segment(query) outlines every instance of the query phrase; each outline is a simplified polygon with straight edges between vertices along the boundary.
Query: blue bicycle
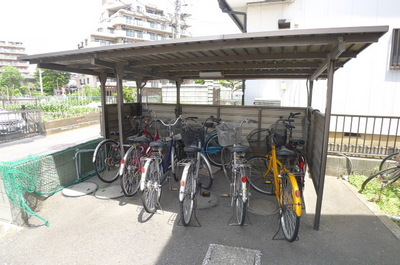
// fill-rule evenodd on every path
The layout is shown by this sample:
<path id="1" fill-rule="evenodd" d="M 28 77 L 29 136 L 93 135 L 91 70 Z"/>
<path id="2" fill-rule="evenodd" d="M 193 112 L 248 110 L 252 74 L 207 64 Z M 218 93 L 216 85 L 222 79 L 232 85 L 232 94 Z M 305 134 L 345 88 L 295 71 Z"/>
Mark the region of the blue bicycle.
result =
<path id="1" fill-rule="evenodd" d="M 209 131 L 221 122 L 221 119 L 210 116 L 211 117 L 207 118 L 203 125 L 204 125 L 205 131 L 205 139 L 204 143 L 205 143 L 202 149 L 202 151 L 213 166 L 222 167 L 221 158 L 221 152 L 223 148 L 219 143 L 218 140 L 218 136 L 216 130 L 214 130 L 210 132 Z"/>
<path id="2" fill-rule="evenodd" d="M 178 180 L 176 173 L 179 156 L 177 153 L 183 152 L 183 147 L 181 143 L 182 137 L 180 133 L 174 134 L 174 127 L 183 119 L 180 115 L 176 120 L 171 123 L 168 123 L 160 119 L 156 119 L 155 122 L 159 122 L 163 125 L 168 128 L 169 136 L 161 140 L 151 142 L 150 146 L 152 150 L 152 154 L 148 157 L 144 157 L 142 161 L 141 179 L 140 182 L 141 199 L 145 210 L 149 213 L 153 213 L 157 210 L 157 206 L 161 209 L 159 202 L 161 195 L 161 186 L 170 171 L 176 180 Z M 168 150 L 166 154 L 163 153 L 164 148 L 168 143 Z"/>

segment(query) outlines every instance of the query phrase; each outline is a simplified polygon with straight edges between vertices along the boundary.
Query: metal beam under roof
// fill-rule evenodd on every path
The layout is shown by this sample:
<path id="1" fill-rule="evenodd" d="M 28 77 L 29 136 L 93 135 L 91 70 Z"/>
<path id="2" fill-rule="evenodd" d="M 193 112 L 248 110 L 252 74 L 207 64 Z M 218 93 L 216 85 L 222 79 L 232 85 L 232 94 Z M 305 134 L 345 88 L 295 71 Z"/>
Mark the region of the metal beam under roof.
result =
<path id="1" fill-rule="evenodd" d="M 378 41 L 380 37 L 388 31 L 388 26 L 369 26 L 363 27 L 329 28 L 273 31 L 176 39 L 99 47 L 25 56 L 19 58 L 43 68 L 86 74 L 99 75 L 106 73 L 110 78 L 115 76 L 112 66 L 117 64 L 124 65 L 125 76 L 130 80 L 152 80 L 167 79 L 171 80 L 194 79 L 200 79 L 199 72 L 221 72 L 223 76 L 217 79 L 263 79 L 274 78 L 297 79 L 325 79 L 327 75 L 327 66 L 329 59 L 335 56 L 336 62 L 335 70 L 343 66 L 371 44 Z"/>

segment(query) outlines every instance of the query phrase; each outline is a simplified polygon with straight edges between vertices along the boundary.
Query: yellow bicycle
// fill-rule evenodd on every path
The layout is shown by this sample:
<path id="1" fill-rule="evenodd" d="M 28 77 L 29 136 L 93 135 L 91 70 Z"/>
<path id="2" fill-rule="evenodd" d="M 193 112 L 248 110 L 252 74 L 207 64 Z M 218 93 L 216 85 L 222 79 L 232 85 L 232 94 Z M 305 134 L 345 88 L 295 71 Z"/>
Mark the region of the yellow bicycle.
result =
<path id="1" fill-rule="evenodd" d="M 303 204 L 301 190 L 294 174 L 291 168 L 293 164 L 293 158 L 298 154 L 295 152 L 286 148 L 278 149 L 276 142 L 275 132 L 273 126 L 269 129 L 267 138 L 270 144 L 271 148 L 270 154 L 263 156 L 257 156 L 250 159 L 248 161 L 252 169 L 251 174 L 248 180 L 253 188 L 257 187 L 262 190 L 267 194 L 275 194 L 280 208 L 280 225 L 287 241 L 292 242 L 297 239 L 300 223 L 300 218 L 302 214 Z"/>

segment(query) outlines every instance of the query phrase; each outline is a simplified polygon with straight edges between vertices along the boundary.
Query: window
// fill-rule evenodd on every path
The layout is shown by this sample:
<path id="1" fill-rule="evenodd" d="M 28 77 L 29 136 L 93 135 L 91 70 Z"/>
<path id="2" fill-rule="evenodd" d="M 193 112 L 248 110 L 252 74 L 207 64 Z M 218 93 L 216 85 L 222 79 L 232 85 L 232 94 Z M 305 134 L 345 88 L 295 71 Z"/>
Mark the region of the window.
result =
<path id="1" fill-rule="evenodd" d="M 137 37 L 139 38 L 143 38 L 143 32 L 141 31 L 136 31 Z"/>
<path id="2" fill-rule="evenodd" d="M 397 29 L 393 29 L 392 40 L 391 58 L 390 67 L 393 69 L 400 69 L 400 30 L 398 27 Z"/>
<path id="3" fill-rule="evenodd" d="M 143 26 L 143 20 L 139 19 L 135 19 L 135 24 L 139 26 Z"/>
<path id="4" fill-rule="evenodd" d="M 135 37 L 135 31 L 133 30 L 128 29 L 127 31 L 126 29 L 126 36 L 131 37 Z"/>
<path id="5" fill-rule="evenodd" d="M 128 16 L 125 16 L 126 22 L 128 24 L 132 24 L 133 22 L 132 17 Z"/>
<path id="6" fill-rule="evenodd" d="M 161 28 L 162 30 L 166 30 L 167 28 L 165 24 L 161 24 Z"/>
<path id="7" fill-rule="evenodd" d="M 157 40 L 157 35 L 153 33 L 149 33 L 150 35 L 150 39 L 153 40 Z"/>
<path id="8" fill-rule="evenodd" d="M 152 21 L 150 21 L 150 27 L 155 29 L 159 28 L 157 26 L 158 24 L 156 22 Z"/>

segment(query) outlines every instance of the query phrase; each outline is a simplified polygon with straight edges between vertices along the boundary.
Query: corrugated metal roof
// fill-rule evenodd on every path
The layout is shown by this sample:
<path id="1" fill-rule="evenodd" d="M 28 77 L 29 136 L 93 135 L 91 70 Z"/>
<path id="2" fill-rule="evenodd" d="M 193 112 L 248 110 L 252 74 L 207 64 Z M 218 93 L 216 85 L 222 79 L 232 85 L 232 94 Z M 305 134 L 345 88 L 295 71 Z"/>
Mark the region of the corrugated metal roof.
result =
<path id="1" fill-rule="evenodd" d="M 248 33 L 157 41 L 73 50 L 19 57 L 20 60 L 26 60 L 33 64 L 37 64 L 41 68 L 94 75 L 105 73 L 110 77 L 114 77 L 114 70 L 116 66 L 123 66 L 125 80 L 144 80 L 167 79 L 171 80 L 192 79 L 204 79 L 199 76 L 199 72 L 219 72 L 222 76 L 214 79 L 266 79 L 270 78 L 293 79 L 314 79 L 327 77 L 327 64 L 330 59 L 336 59 L 336 69 L 341 67 L 371 44 L 378 41 L 380 37 L 388 31 L 388 26 L 370 26 L 366 27 L 331 28 L 298 30 L 285 30 L 266 32 Z"/>

